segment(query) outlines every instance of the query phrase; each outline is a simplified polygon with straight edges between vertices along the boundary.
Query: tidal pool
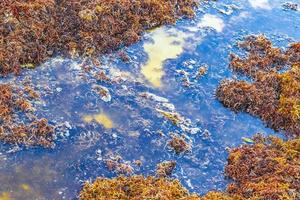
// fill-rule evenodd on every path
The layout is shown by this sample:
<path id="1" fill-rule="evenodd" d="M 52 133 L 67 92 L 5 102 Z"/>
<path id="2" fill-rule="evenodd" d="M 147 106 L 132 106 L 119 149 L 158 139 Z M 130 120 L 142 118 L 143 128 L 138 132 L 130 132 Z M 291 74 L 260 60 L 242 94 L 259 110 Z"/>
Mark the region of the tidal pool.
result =
<path id="1" fill-rule="evenodd" d="M 202 195 L 211 190 L 224 190 L 229 181 L 224 177 L 223 172 L 228 154 L 225 149 L 243 144 L 243 137 L 250 137 L 257 133 L 282 135 L 265 127 L 261 120 L 242 113 L 237 114 L 223 107 L 215 96 L 215 90 L 222 79 L 236 77 L 228 67 L 230 51 L 239 53 L 235 43 L 250 34 L 265 34 L 278 46 L 285 46 L 292 41 L 300 41 L 300 11 L 285 10 L 282 5 L 285 1 L 263 1 L 247 0 L 235 1 L 226 0 L 201 4 L 193 20 L 183 19 L 173 26 L 167 26 L 155 29 L 146 33 L 141 41 L 123 49 L 130 57 L 130 63 L 124 63 L 116 53 L 100 56 L 101 63 L 98 67 L 89 62 L 58 57 L 51 59 L 34 70 L 24 71 L 20 77 L 11 77 L 1 80 L 1 82 L 20 84 L 29 79 L 41 94 L 41 100 L 34 102 L 38 117 L 45 117 L 54 125 L 57 134 L 56 145 L 54 149 L 16 147 L 4 144 L 0 144 L 0 200 L 13 199 L 76 199 L 84 181 L 93 180 L 98 176 L 115 177 L 119 173 L 108 171 L 104 161 L 111 157 L 120 156 L 123 162 L 132 166 L 134 174 L 154 175 L 157 164 L 168 159 L 178 162 L 172 177 L 177 178 L 191 191 Z M 167 145 L 172 133 L 184 134 L 192 145 L 192 152 L 177 156 Z M 177 114 L 180 123 L 175 124 L 168 120 L 162 113 Z M 105 74 L 111 81 L 98 80 L 97 76 L 100 72 Z M 201 66 L 206 66 L 207 72 L 201 76 L 197 76 Z M 138 160 L 142 162 L 141 166 L 133 164 Z"/>

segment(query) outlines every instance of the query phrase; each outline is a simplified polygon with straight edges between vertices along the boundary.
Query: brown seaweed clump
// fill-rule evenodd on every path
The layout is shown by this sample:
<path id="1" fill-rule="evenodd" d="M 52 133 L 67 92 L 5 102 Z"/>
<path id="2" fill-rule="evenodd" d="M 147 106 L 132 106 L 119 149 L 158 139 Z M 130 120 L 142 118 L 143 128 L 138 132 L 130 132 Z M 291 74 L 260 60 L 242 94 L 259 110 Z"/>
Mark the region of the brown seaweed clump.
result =
<path id="1" fill-rule="evenodd" d="M 46 147 L 52 147 L 54 138 L 54 131 L 52 126 L 48 124 L 47 119 L 38 119 L 33 113 L 33 109 L 29 100 L 31 98 L 37 98 L 38 94 L 33 91 L 30 87 L 26 86 L 23 90 L 19 88 L 6 84 L 0 84 L 0 140 L 12 144 L 22 144 L 28 146 L 33 146 L 38 145 Z"/>
<path id="2" fill-rule="evenodd" d="M 140 176 L 122 177 L 123 176 L 111 179 L 102 178 L 98 178 L 92 183 L 86 182 L 80 194 L 80 199 L 83 200 L 133 200 L 151 199 L 152 200 L 158 200 L 162 199 L 167 200 L 173 200 L 177 199 L 186 200 L 201 200 L 198 196 L 194 194 L 189 194 L 187 190 L 182 186 L 178 180 L 174 180 L 163 178 L 157 178 L 152 176 L 146 177 Z"/>
<path id="3" fill-rule="evenodd" d="M 211 191 L 201 198 L 201 200 L 245 200 L 245 198 L 238 196 L 234 195 L 230 195 L 222 192 Z"/>
<path id="4" fill-rule="evenodd" d="M 109 171 L 113 171 L 119 174 L 133 174 L 134 169 L 133 168 L 129 163 L 122 162 L 119 160 L 111 159 L 109 159 L 105 161 L 106 166 Z"/>
<path id="5" fill-rule="evenodd" d="M 191 150 L 191 144 L 187 142 L 185 137 L 184 136 L 176 135 L 178 134 L 175 134 L 171 135 L 172 139 L 168 142 L 168 144 L 175 152 L 177 154 L 185 153 Z"/>
<path id="6" fill-rule="evenodd" d="M 175 199 L 192 200 L 244 200 L 248 199 L 255 200 L 294 200 L 300 198 L 300 138 L 286 141 L 272 136 L 268 137 L 264 137 L 258 134 L 253 138 L 254 144 L 248 144 L 231 150 L 225 170 L 225 175 L 234 181 L 228 185 L 226 192 L 212 191 L 201 197 L 194 194 L 190 195 L 180 184 L 177 180 L 168 179 L 163 176 L 154 177 L 150 176 L 146 178 L 141 176 L 123 177 L 119 177 L 112 179 L 99 178 L 92 184 L 87 182 L 80 194 L 81 200 L 132 199 L 148 199 L 155 200 L 162 199 L 171 200 Z M 164 176 L 170 170 L 163 170 L 168 169 L 173 170 L 174 163 L 170 162 L 164 162 L 158 165 L 158 171 L 161 171 Z"/>
<path id="7" fill-rule="evenodd" d="M 162 162 L 157 165 L 156 174 L 159 177 L 166 177 L 172 175 L 172 173 L 176 166 L 176 161 L 166 161 Z"/>
<path id="8" fill-rule="evenodd" d="M 201 198 L 201 200 L 244 200 L 248 199 L 255 200 L 295 200 L 300 198 L 300 138 L 286 141 L 272 136 L 265 138 L 258 134 L 254 138 L 255 143 L 253 145 L 248 144 L 231 150 L 225 170 L 225 175 L 234 181 L 228 185 L 226 192 L 210 192 Z"/>
<path id="9" fill-rule="evenodd" d="M 28 1 L 20 0 L 2 0 L 0 10 L 0 75 L 4 76 L 10 73 L 18 74 L 22 68 L 33 68 L 50 57 L 57 54 L 62 54 L 68 56 L 95 56 L 101 53 L 106 53 L 121 47 L 129 45 L 139 40 L 140 36 L 146 29 L 150 29 L 165 24 L 173 23 L 182 16 L 191 17 L 194 15 L 193 8 L 197 5 L 196 0 L 139 0 L 135 1 L 127 0 L 92 0 L 88 1 L 84 0 L 32 0 Z"/>
<path id="10" fill-rule="evenodd" d="M 230 66 L 234 71 L 245 75 L 251 78 L 253 82 L 249 82 L 241 80 L 226 80 L 222 82 L 217 91 L 217 98 L 226 106 L 237 112 L 240 111 L 246 112 L 259 117 L 270 127 L 278 131 L 285 131 L 287 134 L 300 136 L 300 78 L 300 43 L 291 44 L 285 52 L 279 48 L 273 47 L 271 42 L 262 35 L 258 36 L 249 36 L 244 41 L 239 43 L 239 47 L 243 49 L 247 52 L 247 57 L 242 58 L 232 53 Z"/>
<path id="11" fill-rule="evenodd" d="M 286 142 L 278 138 L 274 137 L 264 138 L 258 137 L 255 139 L 256 143 L 252 145 L 244 145 L 231 151 L 228 160 L 228 164 L 225 170 L 225 174 L 235 181 L 228 186 L 227 191 L 230 195 L 236 195 L 247 199 L 280 200 L 278 199 L 294 200 L 300 198 L 300 138 L 287 141 Z"/>

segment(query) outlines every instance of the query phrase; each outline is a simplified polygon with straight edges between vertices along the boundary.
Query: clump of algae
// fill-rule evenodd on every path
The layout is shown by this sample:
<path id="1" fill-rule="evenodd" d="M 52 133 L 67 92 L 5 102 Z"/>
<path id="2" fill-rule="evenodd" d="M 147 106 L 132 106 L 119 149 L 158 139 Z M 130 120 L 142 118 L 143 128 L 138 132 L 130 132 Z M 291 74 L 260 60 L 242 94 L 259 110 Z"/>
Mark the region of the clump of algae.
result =
<path id="1" fill-rule="evenodd" d="M 300 198 L 300 138 L 286 141 L 273 136 L 267 137 L 258 134 L 252 139 L 255 141 L 253 145 L 248 144 L 231 150 L 225 170 L 225 175 L 234 181 L 228 185 L 226 192 L 210 192 L 201 198 L 204 200 L 242 200 L 246 199 L 257 200 L 294 200 Z"/>
<path id="2" fill-rule="evenodd" d="M 186 139 L 183 135 L 173 134 L 171 135 L 172 139 L 168 142 L 168 144 L 175 152 L 177 154 L 185 153 L 191 150 L 191 145 L 190 143 L 186 141 Z"/>
<path id="3" fill-rule="evenodd" d="M 120 177 L 109 179 L 104 178 L 100 178 L 96 179 L 93 183 L 85 183 L 84 187 L 80 193 L 80 200 L 105 200 L 109 199 L 114 200 L 131 200 L 150 199 L 157 200 L 161 199 L 170 200 L 180 199 L 185 200 L 196 200 L 200 198 L 194 194 L 189 194 L 187 190 L 182 186 L 178 180 L 174 180 L 163 178 L 158 178 L 151 176 L 147 177 L 139 176 L 124 177 L 120 176 Z"/>
<path id="4" fill-rule="evenodd" d="M 210 192 L 208 193 L 200 199 L 203 200 L 243 200 L 243 198 L 238 196 L 229 196 L 229 195 L 222 192 Z"/>
<path id="5" fill-rule="evenodd" d="M 239 43 L 239 47 L 243 49 L 247 52 L 247 57 L 241 58 L 236 55 L 232 54 L 230 66 L 234 71 L 245 75 L 251 78 L 253 82 L 249 82 L 241 80 L 226 80 L 221 83 L 217 91 L 217 98 L 226 106 L 237 112 L 243 111 L 259 117 L 270 127 L 278 131 L 285 131 L 287 134 L 300 136 L 300 47 L 300 43 L 291 44 L 285 52 L 279 48 L 273 47 L 272 43 L 264 36 L 249 36 L 244 41 Z"/>
<path id="6" fill-rule="evenodd" d="M 3 192 L 0 196 L 0 200 L 11 200 L 11 196 L 9 192 Z"/>
<path id="7" fill-rule="evenodd" d="M 49 58 L 57 54 L 62 54 L 68 56 L 95 56 L 102 53 L 106 53 L 124 46 L 137 42 L 144 31 L 161 25 L 174 23 L 178 19 L 183 16 L 192 17 L 194 13 L 193 9 L 197 4 L 197 0 L 149 0 L 145 1 L 141 0 L 134 1 L 128 0 L 93 0 L 89 1 L 81 0 L 33 0 L 29 1 L 17 0 L 7 0 L 1 1 L 0 16 L 0 75 L 6 75 L 10 73 L 14 73 L 18 74 L 22 68 L 32 68 Z"/>
<path id="8" fill-rule="evenodd" d="M 126 161 L 119 155 L 118 155 L 111 154 L 107 156 L 109 156 L 105 161 L 106 166 L 109 171 L 113 171 L 117 173 L 117 174 L 121 174 L 128 175 L 133 174 L 134 170 L 134 168 L 132 167 L 130 162 Z"/>
<path id="9" fill-rule="evenodd" d="M 300 138 L 287 141 L 271 136 L 267 138 L 262 137 L 261 135 L 258 135 L 254 138 L 255 144 L 251 145 L 244 145 L 238 148 L 231 150 L 228 160 L 228 164 L 225 169 L 225 174 L 235 181 L 228 186 L 227 191 L 230 194 L 240 196 L 249 199 L 268 199 L 272 200 L 283 199 L 290 200 L 299 199 L 300 184 Z"/>
<path id="10" fill-rule="evenodd" d="M 156 174 L 159 177 L 166 177 L 171 175 L 176 166 L 176 161 L 172 161 L 174 160 L 170 161 L 166 161 L 162 162 L 157 165 Z"/>
<path id="11" fill-rule="evenodd" d="M 167 161 L 158 165 L 158 177 L 148 176 L 150 177 L 137 176 L 125 177 L 121 176 L 113 179 L 99 178 L 93 183 L 86 182 L 80 194 L 81 200 L 93 199 L 97 200 L 112 199 L 154 199 L 162 199 L 171 200 L 175 199 L 192 200 L 244 200 L 248 199 L 255 200 L 294 200 L 300 198 L 300 138 L 286 141 L 272 136 L 267 137 L 257 134 L 253 139 L 254 143 L 245 145 L 231 150 L 225 170 L 225 175 L 234 181 L 227 186 L 226 192 L 212 191 L 201 197 L 195 194 L 190 195 L 186 189 L 181 186 L 178 180 L 170 179 L 165 178 L 169 169 L 173 170 L 175 162 L 171 161 Z"/>
<path id="12" fill-rule="evenodd" d="M 83 117 L 83 121 L 87 123 L 92 123 L 90 122 L 95 121 L 100 124 L 104 126 L 104 128 L 109 129 L 113 128 L 114 126 L 114 124 L 110 117 L 104 113 L 98 113 L 100 114 L 92 115 L 84 115 Z"/>
<path id="13" fill-rule="evenodd" d="M 45 119 L 38 119 L 34 114 L 32 106 L 30 102 L 30 98 L 37 98 L 38 96 L 33 89 L 29 89 L 29 85 L 23 88 L 15 86 L 4 84 L 0 84 L 0 140 L 12 144 L 20 144 L 28 146 L 35 146 L 37 145 L 47 147 L 51 147 L 55 144 L 53 143 L 54 137 L 54 131 L 52 126 L 47 123 L 49 122 Z"/>

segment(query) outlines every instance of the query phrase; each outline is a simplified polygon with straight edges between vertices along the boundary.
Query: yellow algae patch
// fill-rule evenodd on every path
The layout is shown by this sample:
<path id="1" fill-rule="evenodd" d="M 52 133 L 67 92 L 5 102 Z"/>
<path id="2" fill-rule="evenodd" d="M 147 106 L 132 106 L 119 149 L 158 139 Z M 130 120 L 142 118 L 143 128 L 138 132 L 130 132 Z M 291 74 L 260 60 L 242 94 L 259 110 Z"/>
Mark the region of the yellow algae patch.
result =
<path id="1" fill-rule="evenodd" d="M 82 118 L 84 122 L 89 123 L 93 121 L 94 117 L 90 115 L 84 115 L 86 116 L 82 116 L 84 117 Z"/>
<path id="2" fill-rule="evenodd" d="M 174 59 L 183 52 L 184 39 L 186 38 L 186 35 L 182 32 L 175 29 L 169 30 L 161 28 L 156 30 L 152 33 L 152 37 L 153 43 L 149 42 L 144 44 L 144 50 L 148 55 L 148 60 L 145 66 L 142 67 L 141 72 L 145 77 L 151 84 L 152 86 L 157 88 L 162 87 L 161 79 L 164 75 L 163 66 L 164 62 L 168 59 Z"/>
<path id="3" fill-rule="evenodd" d="M 11 197 L 9 192 L 3 192 L 0 197 L 0 200 L 11 200 Z"/>
<path id="4" fill-rule="evenodd" d="M 21 189 L 27 192 L 31 190 L 31 187 L 27 184 L 21 184 L 20 187 Z"/>
<path id="5" fill-rule="evenodd" d="M 101 124 L 106 128 L 113 128 L 113 123 L 111 119 L 105 114 L 102 113 L 102 114 L 95 115 L 94 118 L 95 119 L 97 123 Z"/>
<path id="6" fill-rule="evenodd" d="M 114 127 L 114 123 L 113 122 L 110 118 L 109 116 L 104 113 L 99 113 L 101 114 L 91 115 L 86 115 L 82 117 L 84 118 L 82 118 L 84 122 L 89 123 L 93 121 L 95 121 L 100 124 L 104 126 L 105 128 L 110 129 Z"/>

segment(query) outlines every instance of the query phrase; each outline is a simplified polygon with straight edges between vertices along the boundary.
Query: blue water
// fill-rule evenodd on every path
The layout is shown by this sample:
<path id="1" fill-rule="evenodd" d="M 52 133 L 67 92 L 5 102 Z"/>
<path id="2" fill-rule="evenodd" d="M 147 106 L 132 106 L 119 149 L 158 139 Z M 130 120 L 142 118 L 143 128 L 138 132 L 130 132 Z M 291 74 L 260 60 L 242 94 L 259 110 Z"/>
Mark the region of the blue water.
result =
<path id="1" fill-rule="evenodd" d="M 101 56 L 101 66 L 97 68 L 91 64 L 93 70 L 86 72 L 79 68 L 83 60 L 73 60 L 58 57 L 48 61 L 35 70 L 24 71 L 20 77 L 16 78 L 11 77 L 0 81 L 19 84 L 29 78 L 42 97 L 41 101 L 34 102 L 37 115 L 49 119 L 50 123 L 56 126 L 57 137 L 55 149 L 15 147 L 10 145 L 0 144 L 0 197 L 2 192 L 10 192 L 12 199 L 76 199 L 84 180 L 94 180 L 97 176 L 114 177 L 118 174 L 107 170 L 104 161 L 112 155 L 120 155 L 124 163 L 129 163 L 134 169 L 134 174 L 154 175 L 157 163 L 167 160 L 175 160 L 177 165 L 172 177 L 179 179 L 183 185 L 191 191 L 202 195 L 211 190 L 224 190 L 230 180 L 225 179 L 223 172 L 228 154 L 227 147 L 236 147 L 244 143 L 241 137 L 250 137 L 257 133 L 281 135 L 264 126 L 261 120 L 244 113 L 235 113 L 222 106 L 215 97 L 215 91 L 219 83 L 226 78 L 243 78 L 231 72 L 228 66 L 230 52 L 244 54 L 234 45 L 246 35 L 263 33 L 277 45 L 284 48 L 289 42 L 300 41 L 300 11 L 283 10 L 282 4 L 286 1 L 270 1 L 268 6 L 259 6 L 255 8 L 247 1 L 243 0 L 238 2 L 228 0 L 216 2 L 205 3 L 197 10 L 195 20 L 182 19 L 173 27 L 162 27 L 165 29 L 174 28 L 188 33 L 188 27 L 195 27 L 202 19 L 205 14 L 210 14 L 222 19 L 225 25 L 221 32 L 211 28 L 199 28 L 187 38 L 185 51 L 176 58 L 165 61 L 164 67 L 165 75 L 162 80 L 165 87 L 156 89 L 150 86 L 141 74 L 140 69 L 147 61 L 147 55 L 143 50 L 143 44 L 151 39 L 148 32 L 139 43 L 123 49 L 131 59 L 130 63 L 123 63 L 116 54 Z M 168 100 L 175 108 L 176 112 L 186 119 L 186 129 L 175 126 L 160 115 L 156 109 L 167 109 L 162 102 L 143 98 L 139 95 L 145 92 L 150 93 Z M 168 148 L 167 144 L 170 139 L 170 132 L 186 135 L 192 146 L 191 152 L 178 156 Z M 83 123 L 82 116 L 88 114 L 96 114 L 101 112 L 107 114 L 115 124 L 115 128 L 107 129 L 96 123 Z M 112 98 L 108 103 L 104 101 L 92 91 L 93 85 L 101 85 L 108 89 Z M 109 77 L 115 79 L 116 83 L 104 83 L 96 80 L 93 75 L 100 70 L 104 70 Z M 201 65 L 207 65 L 208 73 L 196 80 L 194 76 Z M 188 75 L 191 87 L 185 87 L 182 82 L 183 76 L 177 70 L 184 70 Z M 140 159 L 143 163 L 140 168 L 132 163 Z M 123 72 L 122 78 L 117 78 L 117 69 Z M 25 190 L 22 184 L 27 184 L 30 188 Z M 198 130 L 193 134 L 188 130 Z M 229 11 L 225 15 L 221 10 Z M 125 77 L 124 72 L 131 73 Z"/>

